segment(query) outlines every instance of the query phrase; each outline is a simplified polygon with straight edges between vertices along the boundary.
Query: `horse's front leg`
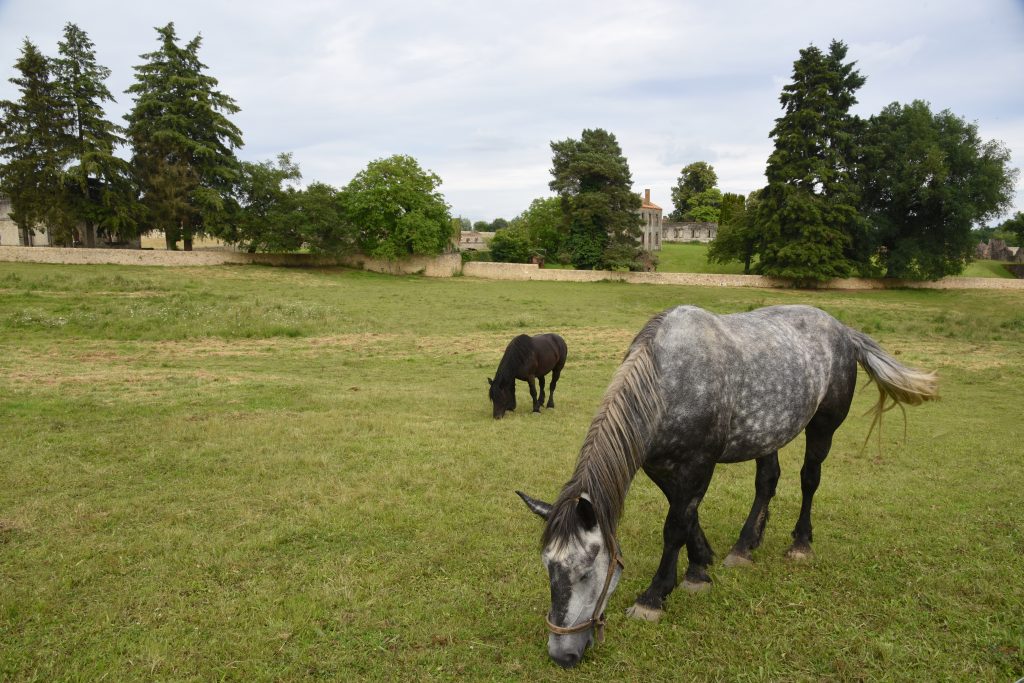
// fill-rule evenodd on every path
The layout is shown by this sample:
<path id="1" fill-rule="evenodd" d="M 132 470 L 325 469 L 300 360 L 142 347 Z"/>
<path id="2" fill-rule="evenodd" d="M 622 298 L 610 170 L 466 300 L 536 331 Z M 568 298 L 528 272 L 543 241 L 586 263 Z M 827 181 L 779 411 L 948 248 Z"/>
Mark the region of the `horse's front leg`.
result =
<path id="1" fill-rule="evenodd" d="M 531 375 L 527 380 L 529 387 L 530 392 L 533 402 L 533 412 L 538 413 L 540 412 L 540 405 L 538 399 L 538 395 L 534 379 Z"/>
<path id="2" fill-rule="evenodd" d="M 693 593 L 710 588 L 711 579 L 706 570 L 712 560 L 713 554 L 700 525 L 697 511 L 710 482 L 714 467 L 713 463 L 680 470 L 671 470 L 671 479 L 659 472 L 644 468 L 670 501 L 670 507 L 663 530 L 663 552 L 660 564 L 648 588 L 638 597 L 627 613 L 632 617 L 655 622 L 663 615 L 664 602 L 677 585 L 677 569 L 679 553 L 684 543 L 687 547 L 688 565 L 682 586 Z"/>
<path id="3" fill-rule="evenodd" d="M 545 377 L 542 375 L 537 378 L 539 385 L 539 394 L 537 407 L 538 409 L 544 405 L 545 399 Z"/>

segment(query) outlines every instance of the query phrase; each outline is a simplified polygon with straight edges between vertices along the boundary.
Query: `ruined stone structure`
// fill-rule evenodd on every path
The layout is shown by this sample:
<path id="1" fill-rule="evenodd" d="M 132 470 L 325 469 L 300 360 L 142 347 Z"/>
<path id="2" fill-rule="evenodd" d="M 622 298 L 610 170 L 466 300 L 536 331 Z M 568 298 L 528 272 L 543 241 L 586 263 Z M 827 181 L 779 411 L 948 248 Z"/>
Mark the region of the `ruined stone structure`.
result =
<path id="1" fill-rule="evenodd" d="M 700 242 L 705 243 L 713 241 L 717 236 L 718 224 L 713 222 L 671 222 L 667 221 L 663 223 L 662 234 L 662 239 L 667 242 Z"/>
<path id="2" fill-rule="evenodd" d="M 1024 249 L 1017 247 L 1007 245 L 1004 240 L 998 239 L 992 239 L 987 243 L 983 242 L 979 242 L 975 249 L 975 258 L 1013 263 L 1024 263 Z"/>
<path id="3" fill-rule="evenodd" d="M 489 249 L 490 240 L 494 237 L 495 232 L 465 231 L 461 231 L 458 246 L 461 251 L 483 251 Z"/>

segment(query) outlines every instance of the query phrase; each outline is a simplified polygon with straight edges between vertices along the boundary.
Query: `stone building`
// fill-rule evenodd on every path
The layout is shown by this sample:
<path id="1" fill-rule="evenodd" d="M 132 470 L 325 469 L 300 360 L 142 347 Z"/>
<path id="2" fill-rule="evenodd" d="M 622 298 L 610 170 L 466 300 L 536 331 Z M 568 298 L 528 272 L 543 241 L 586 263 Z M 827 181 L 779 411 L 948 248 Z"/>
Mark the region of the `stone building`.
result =
<path id="1" fill-rule="evenodd" d="M 465 231 L 461 231 L 458 246 L 461 251 L 483 251 L 488 249 L 490 241 L 494 236 L 495 232 Z"/>
<path id="2" fill-rule="evenodd" d="M 651 202 L 650 195 L 650 189 L 645 189 L 639 212 L 641 218 L 643 234 L 641 239 L 643 248 L 649 251 L 656 251 L 661 249 L 663 217 L 663 211 L 661 207 Z"/>
<path id="3" fill-rule="evenodd" d="M 991 239 L 988 243 L 984 242 L 980 242 L 976 247 L 975 252 L 975 258 L 1013 263 L 1024 263 L 1024 249 L 1007 245 L 1004 240 L 998 239 Z"/>
<path id="4" fill-rule="evenodd" d="M 717 236 L 718 224 L 713 222 L 673 222 L 665 221 L 662 227 L 662 239 L 667 242 L 700 242 L 705 243 L 713 241 Z"/>
<path id="5" fill-rule="evenodd" d="M 50 246 L 49 236 L 45 228 L 38 228 L 34 230 L 23 230 L 10 218 L 11 202 L 8 197 L 0 195 L 0 246 Z"/>

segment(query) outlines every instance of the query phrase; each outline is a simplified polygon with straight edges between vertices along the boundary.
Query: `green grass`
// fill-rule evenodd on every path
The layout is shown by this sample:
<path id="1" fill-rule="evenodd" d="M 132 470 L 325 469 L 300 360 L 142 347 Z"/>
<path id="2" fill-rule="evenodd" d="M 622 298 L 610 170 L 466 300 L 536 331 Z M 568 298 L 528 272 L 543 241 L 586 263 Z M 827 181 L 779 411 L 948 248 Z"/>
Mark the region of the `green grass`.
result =
<path id="1" fill-rule="evenodd" d="M 686 273 L 737 274 L 743 274 L 743 264 L 736 262 L 731 262 L 726 264 L 710 263 L 707 260 L 708 245 L 700 243 L 671 243 L 663 242 L 661 251 L 656 252 L 658 259 L 657 272 Z"/>
<path id="2" fill-rule="evenodd" d="M 821 292 L 389 277 L 338 269 L 78 267 L 0 263 L 0 680 L 241 680 L 1014 680 L 1024 674 L 1024 534 L 1020 522 L 1024 473 L 1019 408 L 1024 402 L 1024 315 L 1016 292 L 952 291 Z M 538 551 L 539 523 L 512 493 L 516 487 L 549 500 L 568 477 L 592 413 L 632 336 L 650 315 L 676 303 L 695 303 L 722 313 L 778 303 L 811 303 L 872 334 L 904 362 L 940 371 L 943 401 L 907 410 L 907 440 L 898 411 L 887 416 L 880 455 L 874 443 L 862 452 L 873 388 L 860 393 L 826 463 L 815 509 L 815 562 L 796 566 L 781 559 L 799 506 L 800 443 L 782 451 L 783 474 L 764 545 L 750 570 L 712 569 L 715 587 L 708 595 L 673 594 L 660 625 L 631 622 L 622 612 L 650 580 L 660 553 L 664 498 L 642 474 L 632 487 L 620 533 L 628 569 L 611 601 L 607 641 L 570 673 L 547 662 L 543 621 L 549 594 Z M 491 420 L 485 382 L 515 333 L 561 332 L 571 348 L 555 411 Z M 752 499 L 752 463 L 719 467 L 701 511 L 707 537 L 722 557 L 732 543 Z"/>
<path id="3" fill-rule="evenodd" d="M 658 259 L 657 272 L 686 273 L 743 274 L 743 265 L 736 262 L 726 264 L 708 263 L 707 258 L 708 245 L 699 243 L 663 243 L 660 251 L 656 252 Z M 969 263 L 961 276 L 969 277 L 1014 278 L 1001 261 L 980 260 Z"/>
<path id="4" fill-rule="evenodd" d="M 961 276 L 966 277 L 975 277 L 1014 278 L 1013 274 L 1006 268 L 1006 264 L 1002 262 L 989 260 L 977 260 L 968 264 Z"/>

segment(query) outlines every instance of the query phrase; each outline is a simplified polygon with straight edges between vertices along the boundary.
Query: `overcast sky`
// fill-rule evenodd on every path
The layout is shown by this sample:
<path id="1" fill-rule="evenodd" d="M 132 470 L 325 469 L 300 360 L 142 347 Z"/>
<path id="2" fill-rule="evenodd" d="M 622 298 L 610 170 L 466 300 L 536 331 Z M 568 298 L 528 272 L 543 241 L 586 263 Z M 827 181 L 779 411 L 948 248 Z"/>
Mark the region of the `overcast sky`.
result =
<path id="1" fill-rule="evenodd" d="M 703 160 L 715 166 L 722 191 L 746 193 L 763 185 L 765 164 L 773 146 L 768 134 L 781 111 L 778 98 L 801 48 L 813 44 L 825 50 L 833 38 L 844 41 L 866 80 L 854 112 L 867 117 L 891 102 L 922 99 L 978 124 L 982 138 L 1002 140 L 1013 152 L 1013 166 L 1024 167 L 1024 0 L 865 0 L 856 2 L 639 0 L 535 1 L 363 0 L 218 1 L 0 0 L 0 100 L 18 97 L 9 79 L 26 37 L 52 57 L 66 22 L 76 23 L 95 43 L 98 61 L 113 72 L 107 84 L 117 100 L 107 111 L 118 123 L 133 103 L 123 91 L 133 82 L 140 55 L 158 48 L 155 27 L 174 21 L 182 43 L 201 33 L 201 59 L 243 111 L 233 117 L 246 139 L 239 157 L 258 162 L 292 151 L 306 182 L 319 181 L 342 187 L 371 160 L 399 153 L 412 155 L 443 179 L 442 189 L 455 214 L 481 221 L 518 215 L 535 197 L 550 196 L 551 141 L 579 136 L 583 128 L 603 128 L 615 134 L 630 165 L 637 193 L 650 187 L 653 201 L 670 211 L 670 191 L 684 165 Z M 1018 181 L 1015 210 L 1024 210 L 1024 180 Z"/>

